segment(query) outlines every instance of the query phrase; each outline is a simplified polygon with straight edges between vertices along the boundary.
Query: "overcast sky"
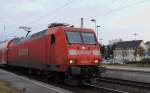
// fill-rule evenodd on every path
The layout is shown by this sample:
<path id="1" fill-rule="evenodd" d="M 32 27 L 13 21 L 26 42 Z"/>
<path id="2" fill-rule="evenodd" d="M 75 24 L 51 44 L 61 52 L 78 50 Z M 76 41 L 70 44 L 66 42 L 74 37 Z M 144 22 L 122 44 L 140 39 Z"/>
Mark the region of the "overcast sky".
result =
<path id="1" fill-rule="evenodd" d="M 127 40 L 131 40 L 135 39 L 133 34 L 137 33 L 137 39 L 141 39 L 145 41 L 150 41 L 150 0 L 0 0 L 0 36 L 0 40 L 5 40 L 3 39 L 11 38 L 17 36 L 25 36 L 25 31 L 17 28 L 20 26 L 28 26 L 32 27 L 32 33 L 34 33 L 47 28 L 47 25 L 53 22 L 62 22 L 72 24 L 78 27 L 80 27 L 80 18 L 83 17 L 84 19 L 84 27 L 94 29 L 94 23 L 89 20 L 93 19 L 96 19 L 98 25 L 102 26 L 99 29 L 99 39 L 102 38 L 102 43 L 104 44 L 108 44 L 108 40 L 111 40 L 117 38 L 121 38 L 126 41 Z M 5 33 L 4 30 L 4 24 L 5 26 Z"/>

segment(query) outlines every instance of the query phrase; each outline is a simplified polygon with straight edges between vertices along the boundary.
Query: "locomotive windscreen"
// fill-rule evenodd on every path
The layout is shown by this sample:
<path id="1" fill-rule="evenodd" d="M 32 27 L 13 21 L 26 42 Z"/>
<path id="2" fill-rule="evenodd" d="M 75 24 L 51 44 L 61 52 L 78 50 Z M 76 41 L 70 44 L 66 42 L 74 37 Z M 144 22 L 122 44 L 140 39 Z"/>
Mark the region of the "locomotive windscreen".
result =
<path id="1" fill-rule="evenodd" d="M 77 43 L 82 44 L 81 36 L 79 32 L 67 32 L 68 43 L 72 43 L 70 44 L 74 43 Z"/>
<path id="2" fill-rule="evenodd" d="M 69 44 L 79 43 L 77 44 L 96 44 L 96 39 L 93 33 L 89 32 L 66 32 L 68 41 Z"/>

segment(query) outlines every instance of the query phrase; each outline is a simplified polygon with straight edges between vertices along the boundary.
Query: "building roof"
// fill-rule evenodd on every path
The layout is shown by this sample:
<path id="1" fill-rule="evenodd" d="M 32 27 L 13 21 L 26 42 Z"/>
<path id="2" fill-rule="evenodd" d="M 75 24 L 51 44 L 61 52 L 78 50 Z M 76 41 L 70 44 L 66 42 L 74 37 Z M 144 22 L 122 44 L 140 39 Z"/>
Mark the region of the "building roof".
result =
<path id="1" fill-rule="evenodd" d="M 149 51 L 145 53 L 146 56 L 150 56 L 150 51 Z"/>
<path id="2" fill-rule="evenodd" d="M 118 42 L 115 47 L 116 48 L 132 48 L 139 47 L 139 45 L 142 44 L 140 43 L 144 41 L 142 40 L 135 40 L 131 41 L 128 41 Z"/>
<path id="3" fill-rule="evenodd" d="M 150 44 L 150 41 L 147 41 L 145 44 L 148 45 L 146 44 Z"/>

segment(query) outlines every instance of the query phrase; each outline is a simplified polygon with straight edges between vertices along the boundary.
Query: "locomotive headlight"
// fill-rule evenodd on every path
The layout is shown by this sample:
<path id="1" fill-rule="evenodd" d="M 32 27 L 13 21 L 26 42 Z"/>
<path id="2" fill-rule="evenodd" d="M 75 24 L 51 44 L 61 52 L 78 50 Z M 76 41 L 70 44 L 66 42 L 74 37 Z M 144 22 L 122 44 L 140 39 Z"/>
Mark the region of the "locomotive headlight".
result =
<path id="1" fill-rule="evenodd" d="M 77 51 L 75 50 L 69 50 L 68 53 L 70 55 L 77 55 Z"/>
<path id="2" fill-rule="evenodd" d="M 70 61 L 69 59 L 69 63 L 72 64 L 76 63 L 76 60 L 71 59 Z"/>
<path id="3" fill-rule="evenodd" d="M 94 60 L 95 65 L 96 64 L 99 63 L 99 60 Z"/>
<path id="4" fill-rule="evenodd" d="M 96 55 L 100 56 L 98 55 L 100 55 L 100 51 L 98 50 L 94 50 L 92 51 L 93 53 L 91 54 Z"/>

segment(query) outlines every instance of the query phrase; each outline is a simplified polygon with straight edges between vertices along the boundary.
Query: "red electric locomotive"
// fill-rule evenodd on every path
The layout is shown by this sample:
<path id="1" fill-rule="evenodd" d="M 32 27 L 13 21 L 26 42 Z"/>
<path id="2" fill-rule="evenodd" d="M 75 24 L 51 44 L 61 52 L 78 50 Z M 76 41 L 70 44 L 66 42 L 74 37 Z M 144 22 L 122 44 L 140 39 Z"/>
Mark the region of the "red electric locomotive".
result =
<path id="1" fill-rule="evenodd" d="M 65 79 L 65 81 L 71 80 L 83 82 L 81 81 L 90 81 L 95 78 L 98 74 L 100 74 L 102 70 L 99 66 L 102 58 L 100 54 L 100 47 L 95 36 L 94 30 L 81 28 L 68 27 L 62 24 L 52 24 L 49 28 L 40 32 L 33 34 L 30 36 L 23 38 L 16 38 L 12 40 L 7 43 L 7 48 L 5 52 L 6 60 L 6 65 L 23 67 L 36 70 L 44 71 L 49 73 L 49 75 L 53 75 L 57 78 L 61 77 L 61 79 Z M 4 55 L 2 54 L 4 53 L 0 52 L 0 55 Z M 0 60 L 1 64 L 3 61 Z M 0 57 L 2 60 L 3 58 L 0 56 Z M 4 50 L 0 49 L 0 51 Z"/>

